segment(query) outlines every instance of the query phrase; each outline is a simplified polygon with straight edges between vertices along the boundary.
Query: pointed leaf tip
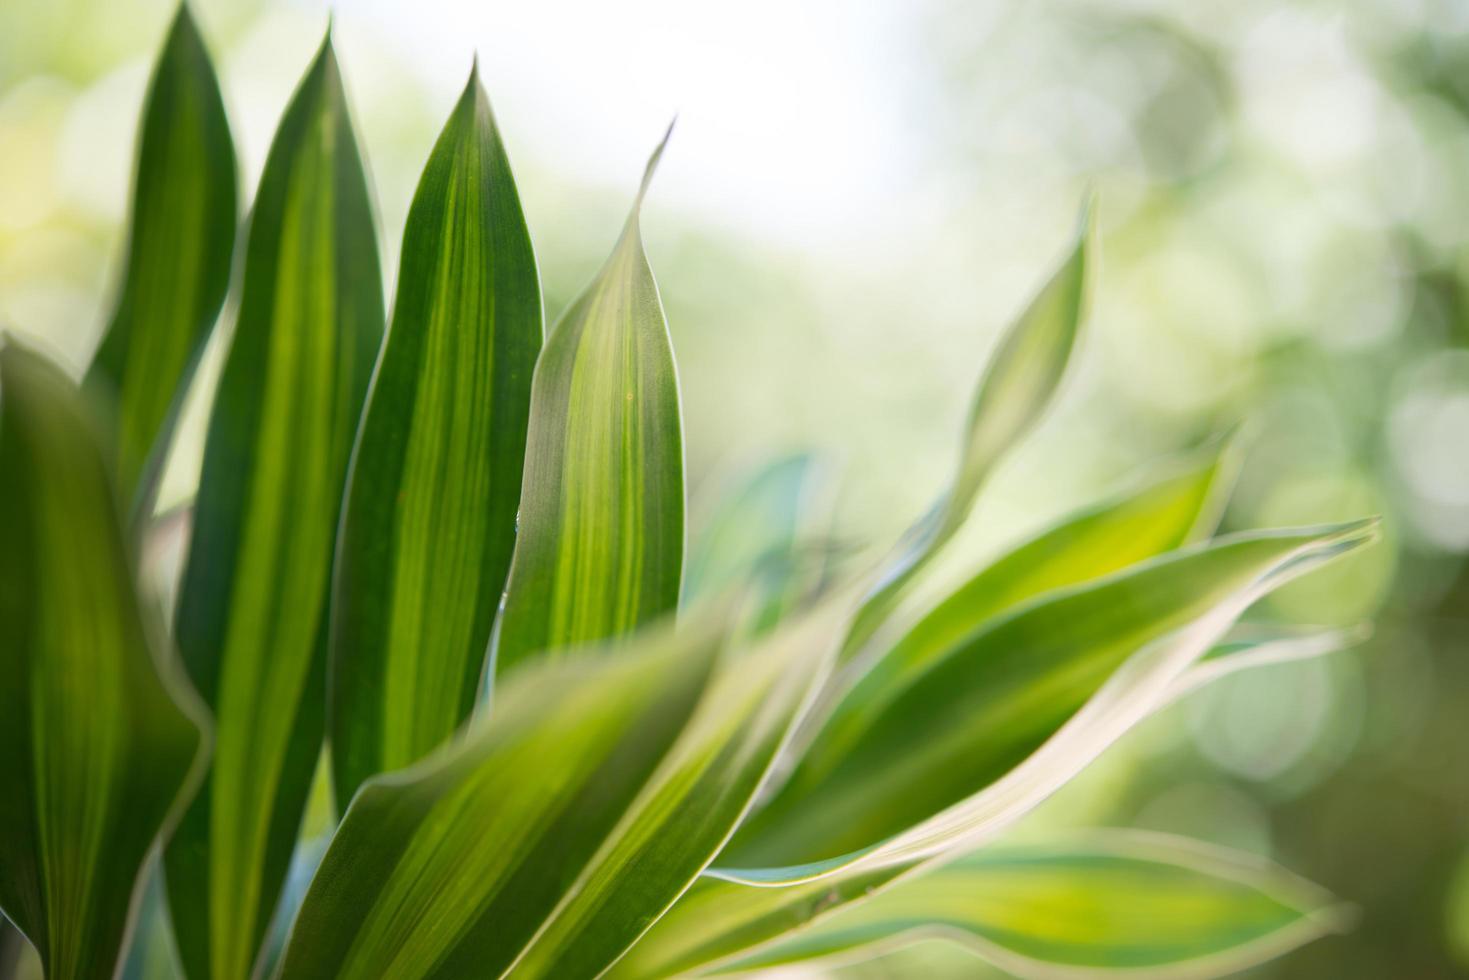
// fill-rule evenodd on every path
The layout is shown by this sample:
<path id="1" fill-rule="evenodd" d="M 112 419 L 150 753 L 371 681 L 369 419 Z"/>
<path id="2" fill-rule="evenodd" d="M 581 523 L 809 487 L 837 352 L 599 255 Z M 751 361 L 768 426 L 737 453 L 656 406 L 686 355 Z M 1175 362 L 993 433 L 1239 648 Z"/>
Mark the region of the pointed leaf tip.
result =
<path id="1" fill-rule="evenodd" d="M 663 136 L 648 159 L 634 207 L 634 215 L 639 210 L 673 132 L 677 119 L 676 113 L 669 123 Z"/>

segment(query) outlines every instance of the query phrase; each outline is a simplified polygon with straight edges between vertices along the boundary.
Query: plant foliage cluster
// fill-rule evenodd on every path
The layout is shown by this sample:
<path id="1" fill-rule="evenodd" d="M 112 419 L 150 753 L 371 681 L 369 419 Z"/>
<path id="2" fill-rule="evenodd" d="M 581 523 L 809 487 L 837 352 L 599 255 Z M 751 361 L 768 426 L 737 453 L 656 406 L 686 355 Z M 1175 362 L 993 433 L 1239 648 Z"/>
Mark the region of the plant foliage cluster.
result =
<path id="1" fill-rule="evenodd" d="M 1275 867 L 1177 839 L 1115 831 L 995 840 L 1135 724 L 1199 685 L 1239 668 L 1332 650 L 1344 635 L 1237 622 L 1268 591 L 1373 538 L 1372 522 L 1213 535 L 1233 471 L 1228 440 L 1199 448 L 1004 553 L 935 605 L 915 600 L 923 572 L 966 521 L 987 479 L 1053 400 L 1085 316 L 1091 218 L 1000 344 L 976 389 L 952 482 L 929 513 L 873 569 L 845 570 L 803 528 L 809 460 L 781 460 L 734 496 L 686 558 L 683 439 L 674 355 L 638 221 L 660 146 L 606 265 L 547 333 L 535 260 L 505 149 L 475 72 L 429 156 L 409 213 L 389 320 L 368 181 L 330 37 L 307 70 L 281 120 L 246 222 L 239 222 L 235 154 L 217 80 L 188 10 L 179 11 L 152 78 L 142 123 L 127 260 L 115 315 L 80 387 L 41 355 L 11 341 L 0 352 L 0 616 L 0 907 L 34 944 L 49 978 L 110 977 L 123 959 L 156 847 L 170 924 L 187 977 L 664 977 L 864 955 L 939 934 L 1018 975 L 1218 974 L 1262 960 L 1337 926 L 1331 897 Z M 223 371 L 213 398 L 197 497 L 179 513 L 156 514 L 155 490 L 180 404 L 230 296 Z M 342 812 L 306 889 L 290 887 L 291 867 L 313 851 L 301 828 L 319 766 Z M 147 559 L 183 528 L 188 554 L 167 617 Z"/>

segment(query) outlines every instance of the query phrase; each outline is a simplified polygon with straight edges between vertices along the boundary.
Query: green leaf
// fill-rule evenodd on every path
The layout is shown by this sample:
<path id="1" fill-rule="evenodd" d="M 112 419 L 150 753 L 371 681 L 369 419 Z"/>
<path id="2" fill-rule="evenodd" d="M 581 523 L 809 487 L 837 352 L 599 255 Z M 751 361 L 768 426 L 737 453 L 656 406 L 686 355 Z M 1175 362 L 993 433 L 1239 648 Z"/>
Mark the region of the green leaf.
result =
<path id="1" fill-rule="evenodd" d="M 0 908 L 35 944 L 51 980 L 106 977 L 115 972 L 146 856 L 195 787 L 206 754 L 203 711 L 186 687 L 160 674 L 141 609 L 111 478 L 76 387 L 42 357 L 11 343 L 0 349 L 0 573 L 0 810 Z"/>
<path id="2" fill-rule="evenodd" d="M 177 622 L 177 643 L 189 673 L 218 718 L 213 768 L 166 853 L 168 892 L 186 970 L 191 977 L 237 980 L 250 974 L 284 880 L 322 742 L 328 593 L 334 542 L 349 454 L 383 325 L 383 300 L 376 239 L 366 182 L 334 54 L 328 39 L 292 98 L 268 155 L 249 231 L 240 312 L 211 417 Z"/>
<path id="3" fill-rule="evenodd" d="M 117 307 L 87 375 L 86 385 L 109 396 L 112 410 L 106 415 L 115 443 L 121 496 L 137 509 L 150 508 L 153 486 L 161 472 L 174 419 L 227 292 L 237 219 L 236 165 L 233 146 L 219 87 L 209 56 L 186 4 L 181 4 L 152 75 L 142 120 L 132 202 L 128 252 Z"/>
<path id="4" fill-rule="evenodd" d="M 862 731 L 927 668 L 949 655 L 996 618 L 1041 595 L 1095 580 L 1208 535 L 1216 524 L 1234 469 L 1216 447 L 1175 463 L 1167 473 L 1136 490 L 1063 519 L 990 564 L 923 616 L 895 645 L 868 664 L 853 661 L 830 686 L 798 736 L 798 750 L 804 750 L 819 727 L 825 727 L 828 748 Z"/>
<path id="5" fill-rule="evenodd" d="M 345 803 L 368 776 L 412 763 L 448 738 L 470 714 L 487 657 L 490 632 L 510 564 L 521 485 L 532 374 L 542 338 L 540 294 L 532 249 L 510 168 L 476 69 L 430 157 L 408 216 L 393 319 L 369 398 L 353 460 L 336 569 L 331 633 L 330 726 L 337 798 Z"/>
<path id="6" fill-rule="evenodd" d="M 1213 646 L 1252 603 L 1279 585 L 1375 537 L 1375 521 L 1324 528 L 1243 533 L 1159 557 L 1090 584 L 1064 590 L 997 620 L 919 674 L 876 713 L 847 728 L 842 707 L 813 742 L 778 795 L 744 827 L 720 862 L 722 875 L 759 884 L 810 880 L 860 862 L 871 867 L 942 851 L 994 831 L 1035 805 L 1135 723 L 1168 700 L 1170 686 Z"/>
<path id="7" fill-rule="evenodd" d="M 821 482 L 821 468 L 812 454 L 800 453 L 780 457 L 760 467 L 725 493 L 692 548 L 684 585 L 683 604 L 688 607 L 745 589 L 754 590 L 757 607 L 751 617 L 756 632 L 772 628 L 819 579 L 825 554 L 809 537 L 808 510 Z"/>
<path id="8" fill-rule="evenodd" d="M 551 331 L 535 371 L 519 530 L 497 642 L 496 669 L 500 677 L 536 653 L 618 636 L 675 609 L 679 597 L 684 545 L 684 480 L 679 391 L 670 338 L 655 283 L 643 249 L 639 223 L 640 205 L 667 141 L 667 135 L 649 161 L 634 208 L 608 262 Z"/>
<path id="9" fill-rule="evenodd" d="M 964 945 L 1007 972 L 1023 977 L 1094 977 L 1099 969 L 1115 976 L 1219 977 L 1258 964 L 1343 927 L 1347 918 L 1332 896 L 1279 868 L 1255 858 L 1168 836 L 1111 830 L 1071 840 L 1046 841 L 988 849 L 945 866 L 904 879 L 869 900 L 844 906 L 814 925 L 725 964 L 720 972 L 754 970 L 862 951 L 868 954 L 939 935 Z"/>
<path id="10" fill-rule="evenodd" d="M 307 895 L 286 953 L 282 978 L 470 976 L 594 976 L 620 956 L 705 868 L 746 809 L 831 653 L 834 619 L 828 607 L 745 652 L 726 647 L 724 617 L 700 617 L 677 633 L 658 628 L 607 650 L 584 651 L 538 661 L 513 675 L 497 692 L 496 710 L 464 738 L 408 770 L 375 777 L 355 797 Z"/>
<path id="11" fill-rule="evenodd" d="M 908 533 L 887 560 L 883 579 L 867 599 L 854 622 L 842 654 L 843 662 L 857 657 L 900 602 L 913 578 L 965 522 L 981 489 L 1002 459 L 1040 419 L 1058 388 L 1085 313 L 1091 209 L 1090 202 L 1083 210 L 1078 233 L 1065 260 L 1006 334 L 982 378 L 970 408 L 958 468 L 950 487 L 929 513 Z"/>
<path id="12" fill-rule="evenodd" d="M 859 903 L 912 870 L 917 861 L 901 865 L 856 869 L 816 881 L 780 887 L 758 887 L 709 876 L 701 877 L 607 974 L 607 980 L 643 980 L 692 973 L 731 959 L 793 933 L 851 903 Z"/>

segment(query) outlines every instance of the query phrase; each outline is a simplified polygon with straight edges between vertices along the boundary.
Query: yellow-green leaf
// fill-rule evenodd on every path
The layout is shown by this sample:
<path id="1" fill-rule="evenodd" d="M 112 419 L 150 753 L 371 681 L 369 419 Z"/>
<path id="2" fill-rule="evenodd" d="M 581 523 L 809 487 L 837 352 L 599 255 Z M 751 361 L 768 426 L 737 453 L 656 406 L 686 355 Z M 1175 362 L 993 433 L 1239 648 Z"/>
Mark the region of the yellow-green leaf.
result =
<path id="1" fill-rule="evenodd" d="M 1179 838 L 1121 830 L 991 848 L 905 879 L 867 900 L 846 905 L 811 926 L 744 956 L 726 961 L 718 972 L 741 972 L 865 951 L 870 954 L 937 935 L 959 943 L 1016 977 L 1094 978 L 1099 970 L 1116 977 L 1213 978 L 1238 972 L 1341 928 L 1348 919 L 1339 903 L 1322 890 L 1263 860 Z"/>
<path id="2" fill-rule="evenodd" d="M 642 246 L 639 209 L 666 142 L 651 157 L 633 210 L 608 262 L 550 332 L 535 372 L 518 536 L 498 636 L 495 671 L 501 676 L 536 653 L 621 635 L 676 608 L 680 590 L 684 545 L 684 479 L 679 390 L 670 339 L 657 289 Z"/>
<path id="3" fill-rule="evenodd" d="M 238 320 L 210 420 L 190 547 L 178 607 L 176 640 L 188 671 L 217 718 L 214 760 L 206 781 L 166 853 L 168 893 L 185 969 L 194 980 L 240 980 L 250 975 L 286 874 L 323 736 L 327 607 L 332 556 L 349 453 L 383 326 L 383 303 L 377 244 L 365 178 L 334 54 L 328 39 L 293 96 L 271 147 L 251 219 Z"/>
<path id="4" fill-rule="evenodd" d="M 957 649 L 995 619 L 1042 595 L 1097 579 L 1209 535 L 1216 524 L 1234 469 L 1216 447 L 1171 466 L 1169 472 L 1136 490 L 1066 518 L 989 564 L 926 614 L 893 645 L 869 664 L 854 662 L 829 688 L 818 711 L 809 721 L 808 738 L 820 720 L 828 752 L 858 734 L 928 668 Z"/>
<path id="5" fill-rule="evenodd" d="M 1085 314 L 1091 209 L 1088 203 L 1067 257 L 1007 332 L 979 384 L 971 404 L 957 470 L 951 484 L 929 513 L 905 535 L 885 564 L 884 575 L 857 615 L 842 654 L 843 661 L 857 657 L 896 607 L 916 575 L 965 522 L 984 484 L 1008 452 L 1032 429 L 1050 403 L 1060 383 Z"/>
<path id="6" fill-rule="evenodd" d="M 173 422 L 227 292 L 237 219 L 235 155 L 218 83 L 207 50 L 186 4 L 181 4 L 153 73 L 142 119 L 128 235 L 128 251 L 117 307 L 87 375 L 87 385 L 105 396 L 122 498 L 132 507 L 147 508 L 166 453 Z"/>
<path id="7" fill-rule="evenodd" d="M 514 547 L 532 374 L 542 338 L 541 302 L 534 257 L 511 171 L 476 70 L 431 154 L 408 216 L 392 322 L 368 400 L 351 470 L 333 595 L 330 676 L 330 730 L 337 797 L 345 805 L 364 778 L 414 762 L 449 737 L 470 713 L 484 668 L 490 635 Z"/>
<path id="8" fill-rule="evenodd" d="M 581 651 L 527 665 L 497 689 L 495 711 L 460 741 L 408 770 L 372 778 L 355 797 L 308 893 L 286 953 L 282 980 L 314 980 L 318 977 L 594 977 L 615 961 L 704 870 L 749 805 L 839 636 L 830 606 L 742 651 L 727 646 L 724 617 L 694 617 L 676 633 L 658 627 L 605 650 Z"/>
<path id="9" fill-rule="evenodd" d="M 0 880 L 0 908 L 37 947 L 50 980 L 87 980 L 114 975 L 146 855 L 194 788 L 205 754 L 203 713 L 192 694 L 160 671 L 143 617 L 110 475 L 76 387 L 52 363 L 12 343 L 0 349 L 0 625 Z"/>
<path id="10" fill-rule="evenodd" d="M 773 802 L 746 824 L 720 860 L 720 874 L 738 880 L 771 884 L 814 879 L 855 865 L 880 866 L 951 849 L 1004 827 L 1057 788 L 1130 727 L 1171 698 L 1170 688 L 1217 642 L 1252 603 L 1289 580 L 1375 538 L 1375 521 L 1329 527 L 1244 533 L 1174 552 L 1022 607 L 995 621 L 916 675 L 874 715 L 849 730 L 820 731 Z"/>

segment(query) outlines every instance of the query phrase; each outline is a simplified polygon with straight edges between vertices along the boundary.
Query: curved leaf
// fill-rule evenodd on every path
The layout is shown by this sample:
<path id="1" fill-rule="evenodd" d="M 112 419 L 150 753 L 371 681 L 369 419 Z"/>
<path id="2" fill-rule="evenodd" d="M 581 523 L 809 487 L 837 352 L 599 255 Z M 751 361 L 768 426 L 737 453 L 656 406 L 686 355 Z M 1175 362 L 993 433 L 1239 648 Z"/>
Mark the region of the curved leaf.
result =
<path id="1" fill-rule="evenodd" d="M 411 769 L 370 779 L 353 801 L 309 891 L 287 949 L 282 978 L 470 976 L 593 976 L 614 961 L 706 867 L 748 805 L 831 649 L 832 623 L 827 615 L 775 636 L 749 655 L 725 650 L 722 619 L 636 638 L 614 651 L 571 654 L 518 671 L 502 688 L 495 712 L 465 737 Z"/>
<path id="2" fill-rule="evenodd" d="M 1375 538 L 1375 521 L 1324 528 L 1239 534 L 1165 556 L 1026 606 L 992 624 L 922 673 L 859 730 L 819 736 L 775 799 L 743 827 L 720 862 L 720 873 L 733 879 L 769 884 L 815 879 L 853 865 L 878 866 L 940 852 L 1000 828 L 1040 801 L 1130 727 L 1162 704 L 1171 685 L 1223 636 L 1233 622 L 1259 597 L 1307 570 Z"/>
<path id="3" fill-rule="evenodd" d="M 188 559 L 179 601 L 176 639 L 190 676 L 217 716 L 215 759 L 208 778 L 166 853 L 168 893 L 185 967 L 191 977 L 236 980 L 250 974 L 283 883 L 322 741 L 327 594 L 347 460 L 383 324 L 382 288 L 368 192 L 334 54 L 328 39 L 293 97 L 268 155 L 249 233 L 240 312 L 211 417 Z"/>
<path id="4" fill-rule="evenodd" d="M 345 803 L 370 775 L 410 764 L 444 741 L 470 714 L 487 655 L 489 639 L 513 550 L 532 376 L 542 337 L 540 294 L 531 244 L 507 159 L 476 69 L 430 157 L 408 216 L 393 319 L 368 400 L 352 465 L 335 574 L 331 632 L 330 727 L 337 798 Z"/>
<path id="5" fill-rule="evenodd" d="M 132 202 L 128 252 L 117 307 L 87 375 L 86 385 L 111 397 L 112 409 L 106 416 L 113 429 L 122 499 L 139 508 L 151 506 L 152 485 L 160 475 L 174 419 L 227 292 L 237 219 L 236 165 L 233 145 L 216 75 L 187 4 L 181 4 L 152 75 L 142 120 Z"/>
<path id="6" fill-rule="evenodd" d="M 854 622 L 842 654 L 843 662 L 858 656 L 899 603 L 912 579 L 949 540 L 968 517 L 980 490 L 1004 456 L 1038 422 L 1058 388 L 1085 313 L 1091 203 L 1083 211 L 1078 232 L 1065 260 L 1005 335 L 982 378 L 970 408 L 958 468 L 950 487 L 927 515 L 907 533 L 887 561 L 883 579 L 866 600 Z"/>
<path id="7" fill-rule="evenodd" d="M 12 343 L 0 348 L 0 575 L 0 803 L 0 909 L 32 940 L 51 980 L 113 976 L 146 856 L 192 791 L 206 753 L 202 712 L 191 693 L 161 677 L 151 649 L 109 474 L 77 390 L 56 367 Z"/>
<path id="8" fill-rule="evenodd" d="M 842 908 L 810 928 L 724 964 L 719 972 L 739 972 L 859 952 L 868 954 L 935 935 L 954 940 L 1015 976 L 1045 978 L 1111 976 L 1187 978 L 1219 977 L 1255 965 L 1343 927 L 1346 917 L 1332 896 L 1277 867 L 1252 857 L 1165 835 L 1112 830 L 1075 839 L 996 847 L 909 878 L 866 901 Z"/>
<path id="9" fill-rule="evenodd" d="M 1198 662 L 1176 680 L 1167 696 L 1169 701 L 1184 697 L 1215 681 L 1241 671 L 1320 657 L 1356 646 L 1371 637 L 1372 630 L 1366 623 L 1339 629 L 1253 624 L 1242 624 Z"/>
<path id="10" fill-rule="evenodd" d="M 1173 467 L 1171 472 L 1130 493 L 1067 517 L 987 566 L 921 618 L 900 640 L 870 663 L 854 662 L 829 686 L 816 710 L 805 720 L 795 748 L 803 754 L 819 730 L 824 728 L 828 749 L 861 731 L 930 666 L 960 648 L 970 637 L 1000 616 L 1035 597 L 1092 581 L 1210 534 L 1218 518 L 1233 472 L 1220 451 L 1213 448 Z"/>
<path id="11" fill-rule="evenodd" d="M 701 877 L 607 974 L 608 980 L 646 980 L 699 972 L 791 935 L 854 903 L 866 901 L 913 871 L 918 862 L 879 868 L 859 868 L 820 880 L 781 887 L 759 887 L 709 876 Z"/>
<path id="12" fill-rule="evenodd" d="M 519 527 L 496 648 L 496 670 L 501 676 L 534 654 L 620 635 L 677 608 L 684 548 L 684 479 L 679 392 L 671 344 L 658 292 L 643 249 L 639 223 L 640 205 L 667 141 L 667 135 L 649 161 L 633 211 L 607 264 L 551 331 L 535 372 Z"/>

